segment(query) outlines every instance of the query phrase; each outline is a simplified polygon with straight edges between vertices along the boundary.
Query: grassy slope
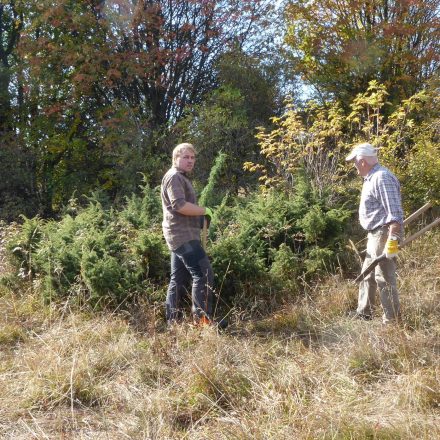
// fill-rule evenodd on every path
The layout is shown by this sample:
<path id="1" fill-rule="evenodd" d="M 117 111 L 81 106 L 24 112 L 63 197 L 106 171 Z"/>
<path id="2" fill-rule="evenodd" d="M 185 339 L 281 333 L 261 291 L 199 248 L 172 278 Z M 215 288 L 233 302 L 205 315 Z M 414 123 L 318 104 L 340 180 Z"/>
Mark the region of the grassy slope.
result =
<path id="1" fill-rule="evenodd" d="M 401 327 L 382 327 L 379 316 L 372 322 L 357 322 L 344 317 L 356 304 L 356 287 L 337 276 L 330 276 L 301 304 L 286 305 L 284 310 L 263 320 L 235 324 L 226 333 L 220 334 L 209 328 L 197 329 L 185 324 L 165 333 L 155 321 L 154 313 L 146 310 L 128 315 L 89 315 L 82 312 L 44 306 L 31 291 L 14 292 L 0 286 L 0 439 L 54 438 L 96 439 L 440 439 L 440 236 L 437 232 L 405 249 L 400 256 L 399 280 L 404 320 Z"/>

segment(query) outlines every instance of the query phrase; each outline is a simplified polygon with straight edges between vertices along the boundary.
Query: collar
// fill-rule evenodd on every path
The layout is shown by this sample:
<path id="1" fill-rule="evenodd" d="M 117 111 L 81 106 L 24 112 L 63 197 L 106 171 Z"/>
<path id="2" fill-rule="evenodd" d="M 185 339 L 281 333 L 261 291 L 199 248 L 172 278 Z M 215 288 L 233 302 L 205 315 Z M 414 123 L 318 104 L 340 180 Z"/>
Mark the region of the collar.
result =
<path id="1" fill-rule="evenodd" d="M 376 171 L 380 168 L 380 164 L 378 163 L 376 163 L 371 169 L 365 177 L 363 178 L 365 182 L 366 181 L 369 180 Z"/>
<path id="2" fill-rule="evenodd" d="M 189 177 L 187 173 L 181 169 L 176 166 L 173 166 L 173 167 L 176 171 L 180 173 L 186 177 Z"/>

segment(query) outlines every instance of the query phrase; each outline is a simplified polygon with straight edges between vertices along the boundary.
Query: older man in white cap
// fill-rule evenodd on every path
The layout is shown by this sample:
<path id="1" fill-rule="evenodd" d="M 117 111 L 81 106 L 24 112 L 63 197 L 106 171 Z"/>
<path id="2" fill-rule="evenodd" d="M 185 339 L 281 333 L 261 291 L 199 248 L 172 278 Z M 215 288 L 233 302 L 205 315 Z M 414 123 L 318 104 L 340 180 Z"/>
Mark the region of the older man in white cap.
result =
<path id="1" fill-rule="evenodd" d="M 383 323 L 388 324 L 398 319 L 400 315 L 399 297 L 396 285 L 396 263 L 395 258 L 398 251 L 398 242 L 403 232 L 403 214 L 399 181 L 391 171 L 378 163 L 377 151 L 370 143 L 362 143 L 355 146 L 352 151 L 346 158 L 348 162 L 353 162 L 359 174 L 364 179 L 359 209 L 359 218 L 361 226 L 368 232 L 367 253 L 363 266 L 363 270 L 377 257 L 385 253 L 387 258 L 378 264 L 375 269 L 361 283 L 359 289 L 358 306 L 355 314 L 356 318 L 368 320 L 372 319 L 373 308 L 376 291 L 378 287 L 383 311 Z"/>

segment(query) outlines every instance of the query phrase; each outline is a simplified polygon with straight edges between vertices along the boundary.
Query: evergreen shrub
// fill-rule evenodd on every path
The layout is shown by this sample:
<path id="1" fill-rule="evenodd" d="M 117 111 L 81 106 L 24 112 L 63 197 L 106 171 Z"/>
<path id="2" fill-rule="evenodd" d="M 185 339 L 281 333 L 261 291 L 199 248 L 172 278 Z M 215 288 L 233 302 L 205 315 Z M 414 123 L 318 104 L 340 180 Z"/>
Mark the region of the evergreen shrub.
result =
<path id="1" fill-rule="evenodd" d="M 212 243 L 209 252 L 215 275 L 216 284 L 221 287 L 221 291 L 217 289 L 218 293 L 225 300 L 231 303 L 236 295 L 244 291 L 253 296 L 259 294 L 262 287 L 266 286 L 268 280 L 263 259 L 259 257 L 257 253 L 253 252 L 246 244 L 242 237 L 231 235 Z"/>
<path id="2" fill-rule="evenodd" d="M 299 177 L 295 193 L 274 189 L 264 193 L 255 193 L 244 198 L 239 196 L 232 207 L 221 206 L 216 215 L 217 221 L 213 224 L 211 234 L 214 238 L 209 249 L 217 281 L 222 285 L 222 298 L 233 298 L 236 294 L 268 300 L 267 295 L 273 297 L 274 293 L 296 295 L 304 281 L 309 281 L 324 271 L 328 271 L 338 264 L 338 260 L 351 212 L 343 207 L 331 207 L 324 192 L 320 195 L 312 189 L 309 181 Z M 222 211 L 225 215 L 222 222 Z"/>
<path id="3" fill-rule="evenodd" d="M 146 190 L 138 200 L 135 196 L 128 200 L 125 208 L 118 212 L 112 209 L 106 209 L 96 200 L 91 199 L 87 206 L 79 209 L 75 215 L 66 214 L 59 220 L 43 221 L 39 218 L 25 219 L 20 231 L 8 245 L 16 267 L 21 269 L 21 273 L 29 274 L 41 280 L 42 294 L 48 299 L 73 297 L 81 301 L 88 301 L 93 307 L 116 306 L 136 295 L 152 291 L 151 284 L 162 285 L 168 268 L 168 251 L 163 241 L 161 232 L 153 220 L 157 204 L 155 200 L 144 200 L 153 197 L 150 190 Z M 152 223 L 146 226 L 149 219 Z"/>
<path id="4" fill-rule="evenodd" d="M 297 295 L 300 285 L 300 279 L 304 265 L 299 255 L 294 253 L 291 248 L 284 243 L 282 243 L 279 248 L 273 250 L 272 258 L 273 262 L 270 268 L 270 274 L 272 283 L 278 292 L 283 293 L 287 293 L 293 295 Z"/>
<path id="5" fill-rule="evenodd" d="M 162 219 L 162 211 L 160 199 L 159 188 L 151 188 L 147 182 L 145 174 L 143 177 L 143 185 L 141 185 L 141 196 L 132 193 L 131 197 L 126 197 L 126 201 L 125 205 L 119 214 L 119 217 L 126 220 L 137 228 L 148 228 L 152 225 L 160 224 Z"/>
<path id="6" fill-rule="evenodd" d="M 40 281 L 46 299 L 70 298 L 88 302 L 94 307 L 115 306 L 142 294 L 163 300 L 156 292 L 163 294 L 168 280 L 169 256 L 159 223 L 161 217 L 158 193 L 146 185 L 141 196 L 127 198 L 125 206 L 119 210 L 104 207 L 97 197 L 90 198 L 87 206 L 68 210 L 60 220 L 25 219 L 20 231 L 8 246 L 21 273 Z M 246 306 L 246 297 L 251 302 L 272 300 L 292 294 L 298 295 L 304 282 L 308 282 L 324 271 L 329 271 L 337 263 L 350 213 L 346 208 L 332 206 L 323 192 L 313 190 L 309 180 L 298 176 L 295 192 L 274 188 L 264 193 L 257 192 L 242 196 L 226 196 L 216 211 L 211 227 L 208 251 L 215 273 L 215 289 L 227 303 L 233 303 L 239 299 L 241 306 Z"/>

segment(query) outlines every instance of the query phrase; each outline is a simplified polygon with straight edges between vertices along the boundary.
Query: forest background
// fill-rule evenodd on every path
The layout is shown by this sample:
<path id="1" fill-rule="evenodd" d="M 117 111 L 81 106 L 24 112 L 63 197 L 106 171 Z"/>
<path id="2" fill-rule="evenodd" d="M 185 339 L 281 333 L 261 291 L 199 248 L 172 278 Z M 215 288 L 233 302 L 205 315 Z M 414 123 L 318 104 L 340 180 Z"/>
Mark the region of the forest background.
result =
<path id="1" fill-rule="evenodd" d="M 170 165 L 171 150 L 178 142 L 191 141 L 199 151 L 194 181 L 203 203 L 217 208 L 210 232 L 210 252 L 217 277 L 222 280 L 224 301 L 263 300 L 295 294 L 315 276 L 336 269 L 353 271 L 352 256 L 346 253 L 347 240 L 360 238 L 355 219 L 360 181 L 344 162 L 344 156 L 356 141 L 368 141 L 379 147 L 381 159 L 401 180 L 407 214 L 440 194 L 439 113 L 438 78 L 440 29 L 438 1 L 371 1 L 367 2 L 323 1 L 306 2 L 230 1 L 2 1 L 0 5 L 0 48 L 1 216 L 5 221 L 18 220 L 24 225 L 10 247 L 22 277 L 40 280 L 44 297 L 64 297 L 113 307 L 146 292 L 155 300 L 163 297 L 168 255 L 160 233 L 161 214 L 157 190 L 162 175 Z"/>
<path id="2" fill-rule="evenodd" d="M 346 317 L 356 306 L 356 288 L 351 281 L 359 272 L 365 234 L 358 225 L 357 210 L 362 181 L 343 159 L 356 142 L 368 141 L 379 148 L 380 161 L 400 178 L 406 217 L 430 200 L 434 206 L 405 232 L 409 235 L 437 215 L 440 191 L 439 94 L 440 0 L 365 1 L 171 0 L 0 0 L 0 383 L 0 434 L 1 438 L 278 439 L 437 439 L 439 435 L 440 382 L 439 235 L 434 230 L 400 252 L 398 279 L 403 311 L 402 326 L 381 327 L 378 309 L 373 322 L 358 322 Z M 172 148 L 181 141 L 192 142 L 198 151 L 193 182 L 202 203 L 215 209 L 206 247 L 215 271 L 215 314 L 230 321 L 227 331 L 193 327 L 190 319 L 166 331 L 163 306 L 169 274 L 169 252 L 162 237 L 159 186 L 163 173 L 170 167 Z"/>

